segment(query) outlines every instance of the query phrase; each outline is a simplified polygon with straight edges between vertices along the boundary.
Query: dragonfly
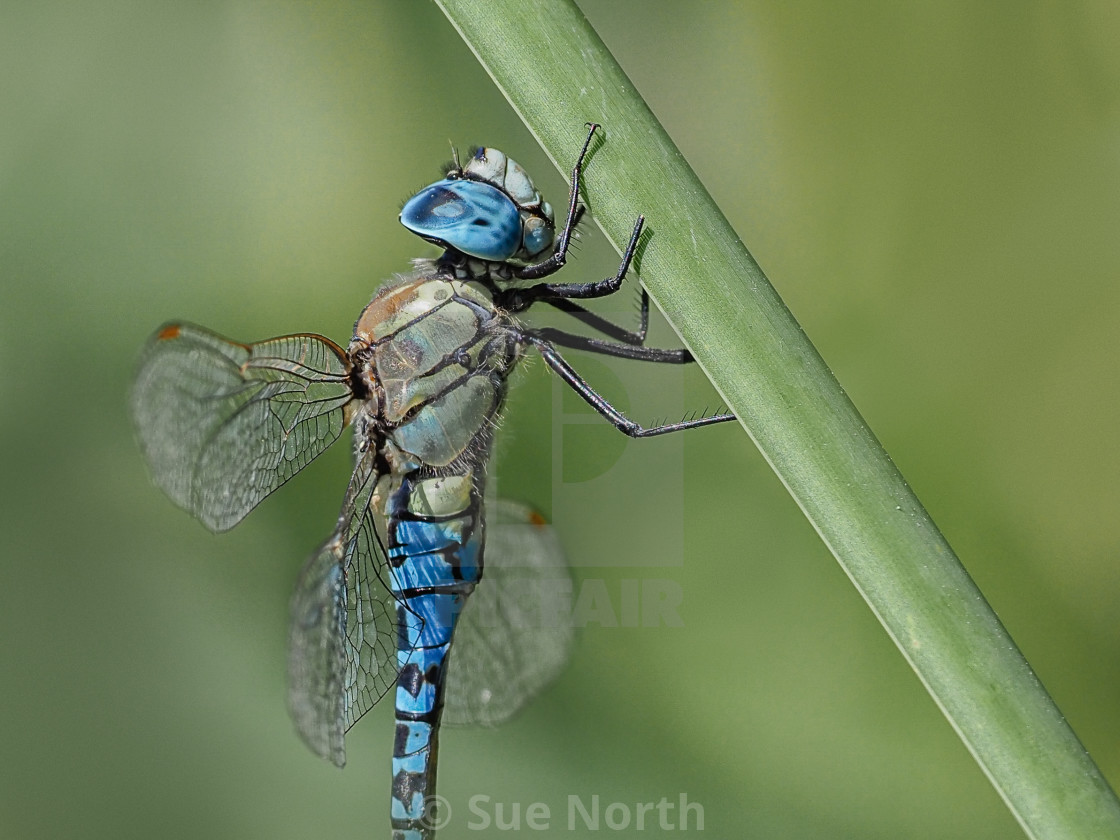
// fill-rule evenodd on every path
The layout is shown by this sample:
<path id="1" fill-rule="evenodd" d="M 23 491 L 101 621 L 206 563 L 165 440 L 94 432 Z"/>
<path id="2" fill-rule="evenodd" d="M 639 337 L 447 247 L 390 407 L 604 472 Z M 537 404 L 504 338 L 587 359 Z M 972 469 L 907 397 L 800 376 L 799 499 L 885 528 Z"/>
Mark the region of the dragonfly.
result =
<path id="1" fill-rule="evenodd" d="M 685 364 L 693 360 L 687 350 L 647 347 L 649 297 L 642 289 L 638 329 L 622 327 L 579 303 L 620 290 L 639 242 L 645 220 L 639 215 L 615 275 L 595 282 L 559 283 L 546 280 L 562 268 L 584 208 L 579 199 L 583 167 L 598 126 L 591 123 L 571 174 L 566 218 L 561 226 L 523 167 L 495 148 L 475 148 L 464 164 L 456 158 L 441 178 L 406 201 L 399 218 L 405 227 L 443 251 L 382 285 L 360 316 L 346 348 L 319 334 L 295 334 L 244 345 L 187 322 L 168 323 L 155 332 L 142 352 L 130 404 L 139 444 L 156 486 L 213 532 L 226 531 L 335 442 L 348 427 L 353 430 L 355 465 L 333 533 L 304 565 L 290 603 L 288 706 L 298 732 L 312 751 L 341 767 L 345 764 L 345 733 L 395 685 L 395 725 L 390 813 L 394 840 L 432 840 L 439 822 L 436 792 L 437 745 L 441 722 L 500 724 L 560 673 L 568 654 L 573 629 L 542 605 L 568 571 L 554 531 L 526 506 L 500 500 L 484 515 L 486 469 L 511 372 L 526 353 L 535 350 L 561 379 L 619 431 L 639 439 L 733 420 L 726 412 L 646 427 L 632 421 L 594 390 L 561 354 L 561 347 L 647 362 Z M 520 314 L 541 303 L 568 314 L 599 336 L 523 325 Z"/>

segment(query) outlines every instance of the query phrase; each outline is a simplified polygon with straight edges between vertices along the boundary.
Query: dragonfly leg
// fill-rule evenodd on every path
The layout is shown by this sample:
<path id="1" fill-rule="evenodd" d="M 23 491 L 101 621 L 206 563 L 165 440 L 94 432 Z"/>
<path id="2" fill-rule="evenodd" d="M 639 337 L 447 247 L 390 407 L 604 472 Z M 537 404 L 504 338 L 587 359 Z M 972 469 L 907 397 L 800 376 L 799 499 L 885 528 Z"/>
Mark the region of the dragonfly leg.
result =
<path id="1" fill-rule="evenodd" d="M 591 406 L 620 431 L 633 438 L 649 437 L 734 420 L 735 416 L 729 413 L 686 419 L 676 423 L 644 427 L 626 417 L 593 389 L 571 366 L 549 342 L 530 333 L 523 333 L 522 338 L 538 349 L 547 365 L 554 371 Z"/>
<path id="2" fill-rule="evenodd" d="M 600 354 L 645 361 L 682 364 L 694 362 L 694 358 L 688 350 L 647 348 L 643 346 L 648 332 L 649 308 L 649 293 L 643 288 L 641 294 L 639 326 L 637 330 L 628 330 L 574 303 L 567 295 L 574 297 L 594 297 L 610 294 L 618 290 L 629 268 L 642 230 L 643 218 L 639 216 L 618 272 L 614 277 L 596 283 L 578 284 L 541 284 L 525 289 L 506 290 L 505 295 L 515 297 L 513 311 L 530 306 L 536 302 L 545 302 L 571 315 L 591 327 L 616 340 L 611 342 L 579 335 L 555 328 L 546 327 L 530 331 L 538 337 L 553 343 Z"/>
<path id="3" fill-rule="evenodd" d="M 614 276 L 598 281 L 583 283 L 542 283 L 524 288 L 514 288 L 506 290 L 502 297 L 501 305 L 513 312 L 520 312 L 541 301 L 550 302 L 565 299 L 584 299 L 601 297 L 613 294 L 619 290 L 632 262 L 644 224 L 644 216 L 638 216 L 629 243 L 623 254 L 619 269 Z M 515 276 L 524 277 L 519 271 Z"/>
<path id="4" fill-rule="evenodd" d="M 547 276 L 559 270 L 565 265 L 568 248 L 576 226 L 584 211 L 579 202 L 579 189 L 583 165 L 593 136 L 599 125 L 595 123 L 587 123 L 588 133 L 571 174 L 568 209 L 565 223 L 559 235 L 555 249 L 551 256 L 539 263 L 522 267 L 516 271 L 516 276 L 521 279 L 535 279 Z"/>
<path id="5" fill-rule="evenodd" d="M 693 363 L 695 359 L 687 349 L 669 349 L 653 348 L 627 343 L 616 343 L 588 337 L 553 328 L 545 327 L 525 331 L 547 342 L 603 355 L 658 363 L 681 364 Z"/>
<path id="6" fill-rule="evenodd" d="M 629 345 L 643 345 L 648 331 L 649 309 L 649 295 L 644 288 L 641 291 L 639 322 L 638 330 L 630 330 L 603 317 L 570 300 L 565 299 L 549 300 L 545 302 L 557 309 L 570 315 L 590 327 L 616 340 Z"/>

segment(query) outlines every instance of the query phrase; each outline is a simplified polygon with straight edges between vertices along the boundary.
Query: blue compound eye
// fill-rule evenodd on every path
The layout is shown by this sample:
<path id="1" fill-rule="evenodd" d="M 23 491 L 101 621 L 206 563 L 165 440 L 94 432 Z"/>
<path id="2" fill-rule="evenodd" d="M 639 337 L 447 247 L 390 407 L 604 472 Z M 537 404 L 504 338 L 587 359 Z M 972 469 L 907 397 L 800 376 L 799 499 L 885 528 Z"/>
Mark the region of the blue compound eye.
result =
<path id="1" fill-rule="evenodd" d="M 486 183 L 466 180 L 446 179 L 429 186 L 408 201 L 402 210 L 400 220 L 411 231 L 424 238 L 457 250 L 467 255 L 494 262 L 505 262 L 517 252 L 521 243 L 521 220 L 517 206 L 500 190 Z"/>

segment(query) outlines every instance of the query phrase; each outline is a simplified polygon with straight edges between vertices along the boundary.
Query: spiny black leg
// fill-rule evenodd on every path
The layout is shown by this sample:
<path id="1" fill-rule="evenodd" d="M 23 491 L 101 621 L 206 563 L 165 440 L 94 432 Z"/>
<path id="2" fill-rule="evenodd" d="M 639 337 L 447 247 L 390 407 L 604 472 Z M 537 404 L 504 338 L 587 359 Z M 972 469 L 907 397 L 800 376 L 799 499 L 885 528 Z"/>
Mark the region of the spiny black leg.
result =
<path id="1" fill-rule="evenodd" d="M 637 219 L 628 244 L 623 254 L 619 268 L 614 276 L 599 281 L 583 283 L 542 283 L 520 290 L 525 297 L 531 300 L 572 299 L 583 299 L 607 296 L 618 291 L 628 271 L 637 247 L 644 225 L 644 216 L 639 215 Z"/>
<path id="2" fill-rule="evenodd" d="M 583 211 L 579 204 L 579 191 L 582 168 L 591 140 L 599 125 L 594 123 L 587 123 L 589 131 L 571 174 L 569 203 L 565 225 L 561 230 L 553 255 L 540 263 L 526 266 L 516 271 L 515 276 L 521 279 L 537 279 L 554 273 L 564 266 L 569 245 L 576 225 Z"/>
<path id="3" fill-rule="evenodd" d="M 630 330 L 586 309 L 582 306 L 566 299 L 549 300 L 544 301 L 555 308 L 568 314 L 592 328 L 618 341 L 633 345 L 642 345 L 645 341 L 648 329 L 649 307 L 649 298 L 646 290 L 642 289 L 641 296 L 639 326 L 638 330 Z"/>
<path id="4" fill-rule="evenodd" d="M 547 342 L 603 355 L 643 361 L 678 364 L 694 363 L 694 358 L 687 349 L 670 349 L 652 348 L 626 343 L 616 343 L 570 333 L 554 328 L 544 327 L 523 331 Z"/>
<path id="5" fill-rule="evenodd" d="M 677 423 L 648 427 L 643 427 L 627 418 L 594 390 L 559 354 L 553 346 L 546 341 L 526 333 L 523 338 L 537 348 L 548 365 L 590 405 L 620 431 L 633 438 L 649 437 L 734 420 L 735 416 L 731 414 L 722 414 L 693 419 L 684 420 Z"/>
<path id="6" fill-rule="evenodd" d="M 644 225 L 644 217 L 639 215 L 619 268 L 615 275 L 600 281 L 584 283 L 543 283 L 524 288 L 515 288 L 507 290 L 501 304 L 513 312 L 523 311 L 538 301 L 548 301 L 560 299 L 582 299 L 602 297 L 615 293 L 619 290 L 631 263 Z"/>

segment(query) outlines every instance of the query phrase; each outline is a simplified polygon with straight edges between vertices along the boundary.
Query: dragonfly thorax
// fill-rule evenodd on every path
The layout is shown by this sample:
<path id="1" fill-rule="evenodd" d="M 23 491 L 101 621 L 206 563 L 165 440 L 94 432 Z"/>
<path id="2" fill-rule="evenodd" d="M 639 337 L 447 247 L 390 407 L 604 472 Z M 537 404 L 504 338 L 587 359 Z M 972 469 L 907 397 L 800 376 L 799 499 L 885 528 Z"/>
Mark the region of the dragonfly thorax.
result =
<path id="1" fill-rule="evenodd" d="M 521 351 L 506 316 L 497 310 L 486 293 L 460 281 L 416 274 L 381 289 L 359 317 L 348 353 L 371 398 L 366 414 L 378 432 L 419 464 L 438 468 L 486 452 L 494 422 L 506 394 L 506 380 Z"/>

